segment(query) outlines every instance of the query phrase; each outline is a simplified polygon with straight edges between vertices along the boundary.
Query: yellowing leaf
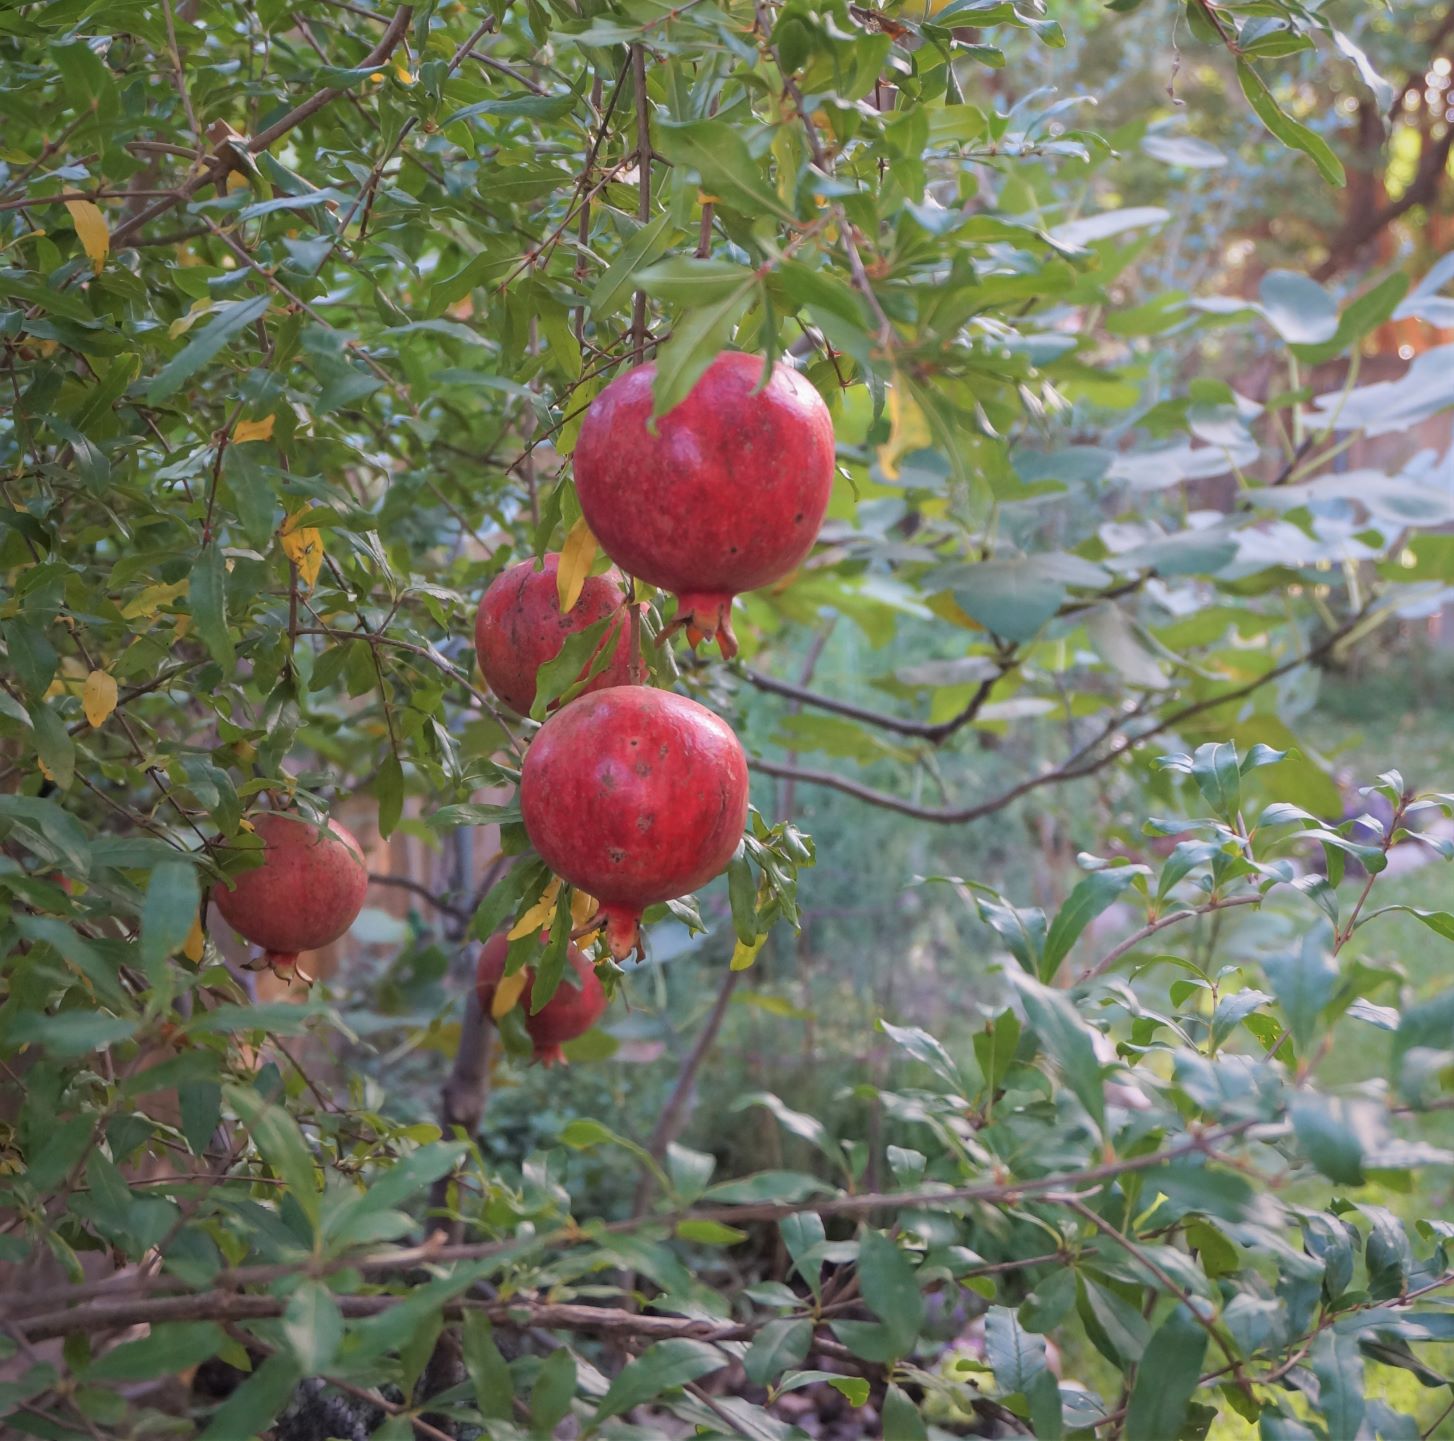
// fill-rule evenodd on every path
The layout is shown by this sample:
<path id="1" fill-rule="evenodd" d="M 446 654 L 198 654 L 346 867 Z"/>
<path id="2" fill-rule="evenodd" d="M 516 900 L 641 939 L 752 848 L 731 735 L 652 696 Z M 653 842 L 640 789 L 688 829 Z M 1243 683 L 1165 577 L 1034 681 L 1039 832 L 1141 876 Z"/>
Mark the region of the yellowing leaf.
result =
<path id="1" fill-rule="evenodd" d="M 519 919 L 507 935 L 507 939 L 512 941 L 540 930 L 549 924 L 554 917 L 560 885 L 559 878 L 552 877 L 541 896 Z"/>
<path id="2" fill-rule="evenodd" d="M 118 697 L 117 681 L 104 671 L 98 669 L 90 671 L 82 690 L 82 702 L 85 715 L 92 728 L 99 728 L 115 709 Z"/>
<path id="3" fill-rule="evenodd" d="M 281 544 L 288 559 L 297 567 L 300 578 L 307 589 L 312 589 L 320 573 L 324 554 L 324 547 L 321 533 L 315 528 L 299 526 L 299 521 L 306 511 L 299 511 L 289 516 L 285 521 L 280 533 Z"/>
<path id="4" fill-rule="evenodd" d="M 195 963 L 200 963 L 204 955 L 205 943 L 205 938 L 201 923 L 200 916 L 194 916 L 191 929 L 183 945 L 183 952 L 187 959 Z"/>
<path id="5" fill-rule="evenodd" d="M 416 77 L 410 71 L 404 61 L 400 60 L 394 64 L 394 72 L 399 81 L 406 86 L 414 85 Z"/>
<path id="6" fill-rule="evenodd" d="M 571 914 L 574 928 L 578 928 L 591 918 L 598 908 L 599 904 L 595 898 L 580 890 L 573 890 L 571 897 Z"/>
<path id="7" fill-rule="evenodd" d="M 248 177 L 243 173 L 237 170 L 231 170 L 228 174 L 226 186 L 229 193 L 249 186 L 250 182 Z"/>
<path id="8" fill-rule="evenodd" d="M 586 579 L 597 554 L 597 543 L 583 516 L 575 522 L 562 548 L 557 571 L 558 599 L 562 613 L 569 613 L 578 601 Z"/>
<path id="9" fill-rule="evenodd" d="M 198 300 L 187 313 L 173 321 L 167 330 L 169 338 L 174 339 L 185 333 L 200 319 L 211 312 L 215 307 L 214 301 Z"/>
<path id="10" fill-rule="evenodd" d="M 730 962 L 730 970 L 735 971 L 742 971 L 750 968 L 754 964 L 767 936 L 761 935 L 749 944 L 743 943 L 740 939 L 736 942 Z"/>
<path id="11" fill-rule="evenodd" d="M 102 213 L 96 205 L 91 202 L 82 200 L 65 201 L 77 235 L 86 254 L 91 260 L 94 272 L 99 274 L 108 255 L 110 242 L 109 229 Z"/>
<path id="12" fill-rule="evenodd" d="M 234 428 L 231 438 L 233 444 L 241 444 L 253 441 L 271 439 L 274 429 L 276 416 L 271 414 L 261 419 L 241 421 Z"/>
<path id="13" fill-rule="evenodd" d="M 496 987 L 491 1006 L 491 1018 L 498 1020 L 512 1010 L 518 1002 L 527 982 L 527 971 L 523 968 L 512 976 L 503 977 Z"/>
<path id="14" fill-rule="evenodd" d="M 891 433 L 888 442 L 878 448 L 877 455 L 879 466 L 886 479 L 893 481 L 899 478 L 899 460 L 905 455 L 928 446 L 932 439 L 927 420 L 904 379 L 896 373 L 887 397 Z"/>
<path id="15" fill-rule="evenodd" d="M 185 579 L 171 584 L 158 584 L 146 587 L 122 609 L 123 618 L 130 619 L 144 617 L 149 619 L 155 616 L 164 605 L 188 592 L 190 581 Z"/>

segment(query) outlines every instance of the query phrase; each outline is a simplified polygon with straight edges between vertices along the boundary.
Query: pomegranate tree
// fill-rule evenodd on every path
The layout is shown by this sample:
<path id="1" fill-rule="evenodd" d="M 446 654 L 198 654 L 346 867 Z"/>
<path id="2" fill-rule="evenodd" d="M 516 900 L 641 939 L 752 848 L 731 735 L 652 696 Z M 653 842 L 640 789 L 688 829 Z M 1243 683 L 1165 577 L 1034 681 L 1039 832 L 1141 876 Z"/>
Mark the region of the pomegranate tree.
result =
<path id="1" fill-rule="evenodd" d="M 525 968 L 525 982 L 518 1003 L 522 1008 L 525 1028 L 533 1043 L 534 1059 L 547 1066 L 563 1061 L 562 1045 L 586 1033 L 598 1022 L 608 1006 L 606 995 L 589 959 L 573 944 L 567 952 L 575 983 L 567 976 L 563 978 L 549 1001 L 537 1013 L 531 1014 L 531 997 L 535 969 Z M 497 989 L 504 974 L 509 942 L 503 933 L 492 936 L 481 948 L 476 970 L 476 986 L 481 1012 L 490 1017 Z"/>
<path id="2" fill-rule="evenodd" d="M 567 614 L 560 610 L 557 587 L 558 553 L 548 553 L 539 568 L 531 558 L 512 565 L 495 578 L 482 597 L 476 616 L 475 643 L 481 671 L 491 690 L 512 710 L 527 716 L 535 702 L 538 671 L 558 655 L 568 638 L 619 611 L 620 619 L 609 628 L 596 652 L 580 671 L 584 677 L 604 647 L 613 646 L 611 657 L 586 688 L 590 691 L 631 683 L 631 650 L 624 589 L 615 570 L 586 579 L 576 604 Z"/>
<path id="3" fill-rule="evenodd" d="M 828 410 L 812 384 L 787 365 L 775 365 L 765 386 L 761 357 L 725 352 L 714 360 L 684 400 L 652 425 L 654 365 L 643 365 L 619 375 L 594 399 L 583 421 L 574 454 L 575 482 L 585 520 L 605 552 L 625 571 L 675 593 L 678 607 L 672 627 L 685 626 L 692 645 L 714 638 L 729 659 L 737 649 L 729 620 L 735 594 L 769 585 L 794 570 L 811 550 L 830 498 L 835 442 Z"/>
<path id="4" fill-rule="evenodd" d="M 640 949 L 639 919 L 646 906 L 692 893 L 724 869 L 741 840 L 747 815 L 748 779 L 745 755 L 735 734 L 722 719 L 689 698 L 657 689 L 629 685 L 574 699 L 544 723 L 527 750 L 520 788 L 521 815 L 531 842 L 553 872 L 598 899 L 610 952 L 620 960 Z"/>
<path id="5" fill-rule="evenodd" d="M 293 972 L 300 952 L 317 949 L 338 939 L 350 928 L 363 906 L 369 880 L 362 849 L 352 833 L 331 819 L 324 829 L 299 816 L 267 811 L 253 818 L 253 829 L 263 844 L 263 864 L 234 876 L 231 888 L 222 883 L 212 888 L 211 900 L 225 920 L 245 939 L 264 950 L 266 962 L 279 974 Z"/>

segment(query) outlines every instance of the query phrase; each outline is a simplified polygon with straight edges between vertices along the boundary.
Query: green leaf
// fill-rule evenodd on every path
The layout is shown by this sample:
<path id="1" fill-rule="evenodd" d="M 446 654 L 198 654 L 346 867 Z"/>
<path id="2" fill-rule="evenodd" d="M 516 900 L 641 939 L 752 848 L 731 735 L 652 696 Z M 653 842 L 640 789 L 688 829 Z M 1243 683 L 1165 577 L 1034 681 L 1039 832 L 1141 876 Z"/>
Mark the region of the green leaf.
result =
<path id="1" fill-rule="evenodd" d="M 635 285 L 657 299 L 686 307 L 709 305 L 735 295 L 756 278 L 752 269 L 724 260 L 672 257 L 636 272 Z"/>
<path id="2" fill-rule="evenodd" d="M 270 1357 L 234 1391 L 214 1414 L 200 1441 L 249 1441 L 265 1432 L 290 1399 L 302 1374 L 291 1357 L 280 1354 Z"/>
<path id="3" fill-rule="evenodd" d="M 36 705 L 30 713 L 37 756 L 49 778 L 60 792 L 69 790 L 74 780 L 76 746 L 65 724 L 54 708 L 43 702 Z"/>
<path id="4" fill-rule="evenodd" d="M 490 1323 L 477 1311 L 466 1311 L 462 1329 L 462 1348 L 465 1365 L 473 1386 L 476 1403 L 482 1417 L 487 1419 L 508 1420 L 512 1414 L 513 1386 L 508 1366 L 495 1341 Z"/>
<path id="5" fill-rule="evenodd" d="M 1283 112 L 1279 107 L 1264 82 L 1248 61 L 1238 61 L 1237 68 L 1239 83 L 1250 105 L 1264 125 L 1284 146 L 1307 153 L 1327 182 L 1340 187 L 1345 184 L 1344 166 L 1322 138 Z"/>
<path id="6" fill-rule="evenodd" d="M 735 325 L 761 290 L 761 283 L 754 275 L 730 294 L 715 302 L 685 311 L 674 322 L 670 337 L 657 353 L 653 392 L 653 418 L 667 414 L 688 395 L 709 364 L 728 344 Z"/>
<path id="7" fill-rule="evenodd" d="M 1382 1108 L 1372 1104 L 1306 1092 L 1294 1097 L 1290 1109 L 1294 1130 L 1301 1148 L 1320 1172 L 1339 1184 L 1360 1185 L 1364 1183 L 1364 1137 L 1381 1116 Z"/>
<path id="8" fill-rule="evenodd" d="M 262 1101 L 256 1092 L 241 1086 L 228 1084 L 223 1089 L 228 1104 L 247 1127 L 258 1150 L 272 1171 L 286 1184 L 290 1197 L 312 1223 L 317 1224 L 320 1210 L 319 1181 L 311 1154 L 296 1122 L 285 1110 Z"/>
<path id="9" fill-rule="evenodd" d="M 208 321 L 162 369 L 148 387 L 147 402 L 156 405 L 170 398 L 195 374 L 207 364 L 237 335 L 265 315 L 271 303 L 271 295 L 266 294 L 248 299 L 222 302 Z"/>
<path id="10" fill-rule="evenodd" d="M 712 1245 L 734 1245 L 748 1238 L 748 1233 L 718 1221 L 705 1219 L 685 1219 L 677 1222 L 676 1233 L 681 1239 L 699 1244 Z"/>
<path id="11" fill-rule="evenodd" d="M 1090 922 L 1105 911 L 1137 878 L 1149 875 L 1148 868 L 1138 865 L 1108 867 L 1089 873 L 1081 879 L 1051 921 L 1040 963 L 1040 977 L 1046 981 L 1054 976 L 1062 961 Z"/>
<path id="12" fill-rule="evenodd" d="M 550 1434 L 569 1412 L 577 1383 L 577 1368 L 575 1360 L 568 1349 L 562 1347 L 551 1352 L 546 1358 L 532 1387 L 529 1404 L 531 1424 L 538 1433 Z"/>
<path id="13" fill-rule="evenodd" d="M 985 1316 L 985 1354 L 1000 1388 L 1011 1393 L 1026 1393 L 1037 1376 L 1047 1369 L 1046 1344 L 1041 1336 L 1027 1331 L 1022 1327 L 1012 1309 L 1002 1306 L 991 1306 Z"/>
<path id="14" fill-rule="evenodd" d="M 883 1436 L 898 1441 L 928 1441 L 928 1431 L 918 1409 L 905 1392 L 897 1386 L 889 1385 L 886 1389 L 883 1404 Z M 1047 1437 L 1047 1441 L 1057 1441 L 1057 1438 Z"/>
<path id="15" fill-rule="evenodd" d="M 721 1368 L 727 1364 L 727 1358 L 712 1345 L 685 1338 L 676 1338 L 657 1342 L 649 1347 L 635 1360 L 627 1364 L 613 1379 L 595 1414 L 594 1425 L 598 1424 Z"/>
<path id="16" fill-rule="evenodd" d="M 1303 1053 L 1315 1035 L 1320 1013 L 1331 1000 L 1338 976 L 1337 966 L 1327 950 L 1325 928 L 1319 927 L 1305 935 L 1296 949 L 1263 958 L 1262 965 L 1285 1016 L 1296 1047 Z"/>
<path id="17" fill-rule="evenodd" d="M 594 318 L 599 319 L 614 312 L 631 292 L 637 270 L 652 261 L 668 247 L 677 231 L 669 211 L 665 211 L 637 229 L 621 247 L 614 260 L 597 282 L 588 301 L 589 310 Z"/>
<path id="18" fill-rule="evenodd" d="M 217 544 L 205 545 L 191 571 L 189 590 L 189 605 L 196 629 L 215 660 L 230 674 L 235 665 L 235 653 L 227 615 L 225 561 Z"/>
<path id="19" fill-rule="evenodd" d="M 1364 1364 L 1356 1333 L 1346 1333 L 1334 1327 L 1323 1331 L 1313 1348 L 1312 1369 L 1319 1382 L 1318 1414 L 1326 1421 L 1330 1437 L 1353 1437 L 1360 1434 L 1365 1416 Z"/>
<path id="20" fill-rule="evenodd" d="M 751 218 L 766 214 L 788 219 L 793 215 L 764 177 L 761 166 L 753 158 L 740 131 L 720 120 L 696 120 L 684 122 L 661 122 L 656 128 L 656 145 L 671 164 L 695 171 L 700 176 L 703 189 L 711 193 L 718 203 Z"/>
<path id="21" fill-rule="evenodd" d="M 405 789 L 403 769 L 398 755 L 391 751 L 381 762 L 371 788 L 378 803 L 377 818 L 381 836 L 386 839 L 397 829 L 402 813 Z"/>
<path id="22" fill-rule="evenodd" d="M 1290 344 L 1313 345 L 1330 341 L 1337 333 L 1339 321 L 1337 305 L 1330 294 L 1311 277 L 1285 270 L 1271 270 L 1263 277 L 1259 286 L 1259 295 L 1264 313 L 1282 338 Z"/>
<path id="23" fill-rule="evenodd" d="M 340 1309 L 327 1288 L 318 1281 L 304 1281 L 290 1298 L 282 1320 L 282 1332 L 303 1375 L 314 1376 L 325 1371 L 333 1361 L 343 1337 L 344 1323 Z"/>
<path id="24" fill-rule="evenodd" d="M 146 1337 L 124 1343 L 105 1353 L 86 1366 L 83 1377 L 89 1382 L 125 1382 L 145 1380 L 182 1372 L 217 1354 L 226 1340 L 220 1327 L 211 1322 L 195 1321 L 184 1323 L 154 1324 Z"/>
<path id="25" fill-rule="evenodd" d="M 869 1382 L 864 1378 L 823 1371 L 810 1370 L 789 1372 L 784 1375 L 776 1390 L 779 1395 L 811 1385 L 826 1384 L 832 1387 L 845 1397 L 853 1407 L 860 1408 L 867 1402 L 870 1392 Z"/>
<path id="26" fill-rule="evenodd" d="M 904 1252 L 883 1233 L 871 1230 L 865 1232 L 860 1242 L 859 1265 L 860 1291 L 867 1306 L 884 1324 L 891 1349 L 898 1355 L 907 1354 L 913 1347 L 923 1323 L 923 1300 L 913 1268 Z"/>
<path id="27" fill-rule="evenodd" d="M 1126 1441 L 1166 1441 L 1181 1434 L 1190 1401 L 1197 1388 L 1209 1339 L 1207 1332 L 1184 1304 L 1178 1304 L 1152 1335 L 1143 1353 L 1128 1406 L 1125 1430 Z"/>
<path id="28" fill-rule="evenodd" d="M 748 1378 L 754 1385 L 767 1386 L 782 1373 L 800 1364 L 806 1356 L 812 1341 L 814 1328 L 810 1318 L 782 1318 L 768 1322 L 759 1332 L 744 1356 L 743 1363 Z"/>
<path id="29" fill-rule="evenodd" d="M 190 863 L 168 862 L 157 866 L 151 873 L 141 917 L 140 946 L 142 963 L 153 983 L 157 983 L 168 958 L 183 945 L 197 920 L 201 899 L 201 891 L 194 866 Z"/>
<path id="30" fill-rule="evenodd" d="M 1104 1128 L 1104 1095 L 1097 1058 L 1089 1029 L 1081 1019 L 1068 995 L 1063 991 L 1043 986 L 1032 977 L 1016 971 L 1009 971 L 1009 978 L 1020 995 L 1029 1022 L 1046 1054 L 1058 1064 L 1068 1084 L 1099 1127 Z"/>

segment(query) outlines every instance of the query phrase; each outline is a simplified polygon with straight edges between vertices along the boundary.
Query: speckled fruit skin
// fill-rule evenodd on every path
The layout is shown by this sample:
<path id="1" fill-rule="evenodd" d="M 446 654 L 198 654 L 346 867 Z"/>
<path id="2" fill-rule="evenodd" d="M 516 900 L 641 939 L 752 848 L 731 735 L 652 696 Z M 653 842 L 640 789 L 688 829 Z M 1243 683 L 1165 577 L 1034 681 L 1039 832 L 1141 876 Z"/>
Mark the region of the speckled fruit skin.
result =
<path id="1" fill-rule="evenodd" d="M 587 693 L 631 682 L 629 629 L 626 623 L 625 594 L 616 571 L 587 578 L 575 606 L 567 615 L 560 612 L 557 587 L 558 553 L 547 553 L 539 570 L 531 558 L 507 568 L 489 585 L 478 607 L 475 625 L 475 644 L 481 672 L 493 693 L 518 714 L 528 715 L 535 700 L 538 670 L 558 655 L 568 637 L 620 609 L 622 620 L 609 629 L 602 644 L 615 646 L 611 659 L 587 688 Z"/>
<path id="2" fill-rule="evenodd" d="M 607 998 L 588 958 L 575 946 L 568 947 L 568 957 L 576 979 L 563 978 L 553 996 L 537 1014 L 530 1013 L 534 968 L 526 967 L 527 980 L 518 1002 L 523 1014 L 525 1027 L 534 1045 L 534 1060 L 548 1066 L 564 1060 L 562 1045 L 581 1036 L 595 1026 L 607 1008 Z M 504 973 L 509 943 L 504 933 L 493 936 L 482 946 L 477 964 L 476 989 L 482 1014 L 489 1017 L 496 989 Z"/>
<path id="3" fill-rule="evenodd" d="M 762 358 L 740 353 L 722 353 L 712 362 L 687 397 L 649 430 L 655 366 L 646 364 L 617 376 L 589 406 L 573 453 L 576 487 L 585 519 L 605 552 L 627 572 L 677 594 L 676 624 L 686 626 L 693 644 L 715 636 L 725 656 L 737 651 L 729 620 L 732 596 L 773 583 L 796 568 L 811 551 L 829 501 L 833 478 L 834 440 L 830 414 L 811 382 L 781 363 L 761 391 Z"/>
<path id="4" fill-rule="evenodd" d="M 640 948 L 639 920 L 644 907 L 696 891 L 726 867 L 743 835 L 748 805 L 747 759 L 732 729 L 715 714 L 690 699 L 661 690 L 633 685 L 575 699 L 546 721 L 527 749 L 520 790 L 522 817 L 530 840 L 552 871 L 599 900 L 611 952 L 621 960 Z"/>
<path id="5" fill-rule="evenodd" d="M 299 952 L 320 948 L 339 938 L 350 928 L 363 906 L 368 886 L 367 870 L 362 849 L 352 833 L 330 819 L 325 832 L 303 818 L 267 811 L 252 818 L 253 829 L 264 844 L 264 863 L 235 877 L 232 889 L 221 883 L 212 889 L 211 900 L 225 920 L 247 940 L 263 949 L 274 971 L 286 971 L 295 966 Z"/>

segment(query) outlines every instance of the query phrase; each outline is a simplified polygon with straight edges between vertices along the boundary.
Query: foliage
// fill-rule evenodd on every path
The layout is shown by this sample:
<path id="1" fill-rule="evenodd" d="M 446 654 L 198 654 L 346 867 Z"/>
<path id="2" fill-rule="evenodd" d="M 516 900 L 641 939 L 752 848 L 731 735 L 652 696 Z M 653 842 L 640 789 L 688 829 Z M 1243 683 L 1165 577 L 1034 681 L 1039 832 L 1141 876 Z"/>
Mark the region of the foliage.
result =
<path id="1" fill-rule="evenodd" d="M 1345 946 L 1382 916 L 1373 887 L 1394 845 L 1448 846 L 1417 827 L 1450 803 L 1387 774 L 1360 829 L 1291 727 L 1309 667 L 1446 596 L 1451 499 L 1432 453 L 1340 464 L 1448 408 L 1448 347 L 1423 353 L 1401 377 L 1358 383 L 1365 341 L 1391 315 L 1444 318 L 1452 266 L 1375 275 L 1345 295 L 1277 269 L 1250 296 L 1161 291 L 1149 268 L 1206 153 L 1166 112 L 1084 129 L 1081 102 L 1012 83 L 1067 38 L 1035 4 L 619 3 L 366 7 L 162 3 L 28 7 L 0 16 L 3 381 L 14 402 L 0 422 L 0 748 L 3 1127 L 4 1403 L 23 1434 L 298 1434 L 304 1410 L 377 1435 L 547 1435 L 567 1417 L 602 1435 L 661 1435 L 661 1407 L 707 1434 L 798 1435 L 779 1400 L 803 1388 L 876 1409 L 885 1434 L 1198 1435 L 1217 1413 L 1259 1419 L 1264 1437 L 1411 1433 L 1365 1377 L 1390 1366 L 1447 1390 L 1425 1349 L 1450 1337 L 1448 1223 L 1380 1203 L 1450 1159 L 1425 1127 L 1454 1085 L 1450 1003 Z M 990 821 L 1026 796 L 1163 757 L 1145 858 L 1083 856 L 1084 877 L 1049 915 L 946 876 L 916 894 L 970 907 L 1002 952 L 1004 991 L 961 1036 L 881 1017 L 903 1063 L 883 1084 L 860 1079 L 829 1124 L 769 1092 L 707 1099 L 770 1117 L 812 1161 L 734 1177 L 666 1125 L 643 1143 L 602 1110 L 560 1122 L 545 1149 L 489 1165 L 447 1092 L 442 1127 L 391 1095 L 393 1052 L 332 1090 L 308 1072 L 309 1046 L 364 1049 L 407 1015 L 412 1062 L 438 1063 L 441 1017 L 413 1011 L 416 991 L 455 1004 L 474 939 L 514 922 L 517 966 L 568 898 L 530 854 L 510 794 L 534 723 L 505 721 L 472 678 L 470 608 L 489 578 L 521 555 L 555 549 L 591 563 L 568 463 L 581 412 L 617 367 L 654 354 L 665 411 L 723 346 L 794 357 L 834 410 L 842 477 L 818 554 L 790 584 L 742 600 L 742 664 L 648 644 L 654 683 L 683 688 L 738 720 L 761 777 L 838 791 L 934 827 Z M 204 892 L 249 859 L 248 812 L 291 802 L 312 815 L 353 794 L 373 798 L 380 832 L 446 848 L 493 824 L 514 864 L 434 899 L 452 922 L 394 983 L 397 1015 L 342 1014 L 323 989 L 299 1003 L 258 1003 L 209 935 Z M 1335 183 L 1338 137 L 1295 113 L 1297 66 L 1336 63 L 1377 97 L 1385 83 L 1331 14 L 1279 0 L 1241 7 L 1192 4 L 1191 35 L 1226 67 L 1227 124 L 1272 138 Z M 766 788 L 728 887 L 733 968 L 798 921 L 798 867 L 832 856 Z M 789 663 L 837 616 L 863 640 L 871 670 L 851 695 L 823 695 Z M 643 1175 L 632 1204 L 610 1219 L 581 1210 L 560 1178 L 600 1158 Z M 1249 338 L 1275 361 L 1259 398 L 1201 371 L 1206 354 Z M 1388 1058 L 1373 1081 L 1323 1082 L 1330 1051 L 1378 1032 Z M 538 720 L 601 640 L 589 630 L 543 680 Z M 1165 168 L 1158 204 L 1117 200 L 1149 162 Z M 1139 22 L 1120 1 L 1083 29 L 1114 36 Z M 200 1367 L 226 1394 L 150 1384 Z M 1446 910 L 1393 911 L 1454 939 Z M 974 766 L 968 740 L 997 745 L 1010 766 Z"/>

